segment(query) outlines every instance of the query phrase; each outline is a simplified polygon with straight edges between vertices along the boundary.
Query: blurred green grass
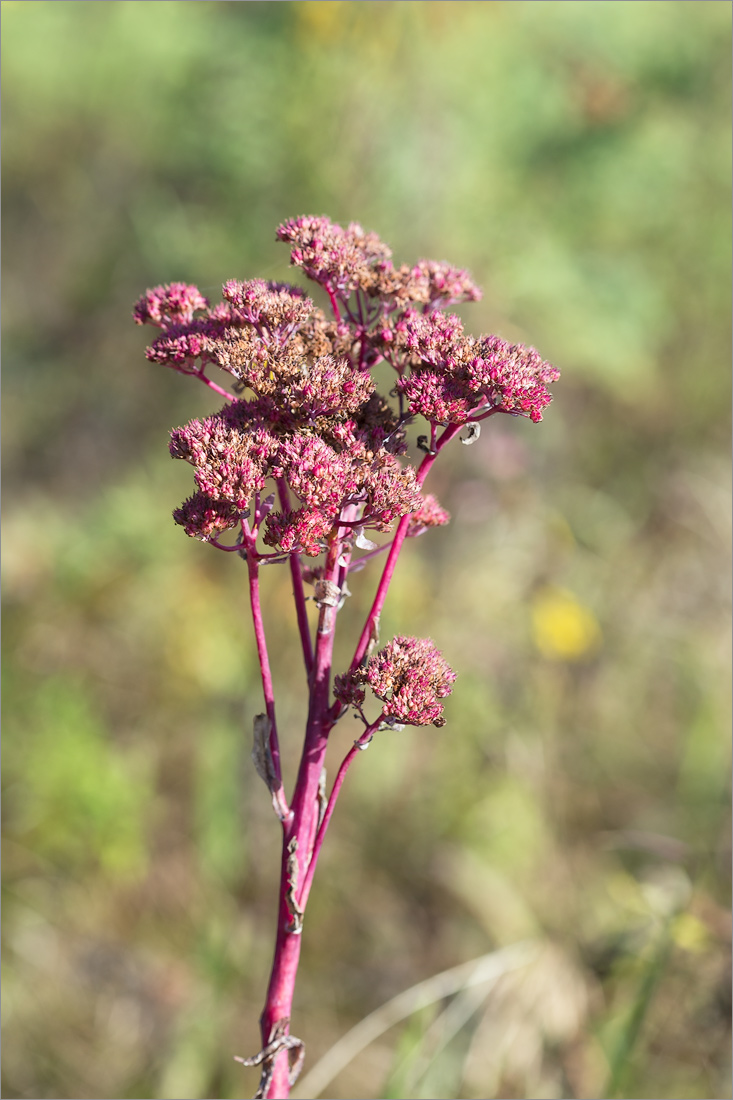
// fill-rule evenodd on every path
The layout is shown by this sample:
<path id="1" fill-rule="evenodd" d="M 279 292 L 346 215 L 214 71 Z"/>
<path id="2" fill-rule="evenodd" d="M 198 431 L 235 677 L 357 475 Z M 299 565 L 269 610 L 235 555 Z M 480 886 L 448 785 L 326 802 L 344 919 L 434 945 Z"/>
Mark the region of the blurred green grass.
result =
<path id="1" fill-rule="evenodd" d="M 523 1096 L 729 1097 L 729 691 L 730 5 L 713 2 L 198 3 L 3 3 L 4 699 L 4 1095 L 8 1097 L 237 1097 L 254 1092 L 257 1075 L 233 1064 L 231 1053 L 253 1054 L 273 935 L 278 831 L 249 761 L 251 718 L 261 707 L 244 587 L 235 563 L 184 537 L 168 516 L 189 489 L 187 472 L 167 459 L 167 429 L 217 406 L 193 386 L 146 363 L 130 305 L 147 285 L 191 279 L 214 296 L 225 277 L 290 277 L 275 225 L 302 212 L 361 221 L 393 246 L 398 262 L 429 255 L 469 267 L 486 295 L 464 314 L 468 328 L 532 342 L 564 371 L 544 424 L 492 423 L 473 447 L 457 448 L 431 485 L 455 521 L 407 547 L 383 621 L 383 633 L 430 634 L 460 674 L 442 732 L 406 731 L 364 753 L 342 796 L 309 909 L 294 1029 L 307 1041 L 310 1066 L 347 1028 L 395 994 L 441 970 L 529 936 L 547 947 L 527 980 L 503 983 L 424 1073 L 417 1068 L 431 1010 L 375 1043 L 335 1080 L 336 1095 Z M 272 570 L 264 588 L 285 741 L 295 755 L 303 723 L 299 661 L 285 576 Z M 373 577 L 359 573 L 342 630 L 353 632 L 368 603 Z M 350 737 L 339 729 L 332 766 Z"/>

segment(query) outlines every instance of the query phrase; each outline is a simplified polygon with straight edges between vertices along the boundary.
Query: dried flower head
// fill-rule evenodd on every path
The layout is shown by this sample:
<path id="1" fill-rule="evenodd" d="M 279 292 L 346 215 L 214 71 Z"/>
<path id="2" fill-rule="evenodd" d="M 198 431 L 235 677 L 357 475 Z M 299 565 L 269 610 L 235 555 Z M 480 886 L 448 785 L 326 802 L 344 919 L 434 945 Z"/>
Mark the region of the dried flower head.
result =
<path id="1" fill-rule="evenodd" d="M 194 474 L 199 490 L 215 500 L 227 501 L 239 511 L 246 509 L 254 494 L 264 488 L 269 463 L 279 445 L 276 437 L 262 426 L 246 427 L 244 431 L 234 415 L 238 410 L 229 406 L 214 416 L 192 421 L 185 427 L 171 432 L 170 452 L 172 457 L 187 460 L 194 468 Z"/>
<path id="2" fill-rule="evenodd" d="M 467 272 L 446 263 L 427 260 L 394 268 L 388 246 L 355 222 L 344 228 L 323 217 L 302 217 L 282 223 L 276 236 L 291 245 L 291 261 L 329 293 L 335 317 L 330 321 L 303 291 L 288 284 L 257 279 L 225 282 L 221 302 L 213 307 L 195 286 L 176 282 L 147 291 L 135 305 L 134 319 L 163 330 L 145 352 L 150 360 L 200 378 L 221 393 L 226 393 L 205 376 L 210 365 L 231 374 L 240 390 L 252 391 L 250 400 L 233 399 L 216 415 L 192 422 L 172 433 L 171 454 L 192 464 L 198 492 L 174 515 L 189 534 L 204 539 L 236 525 L 269 479 L 281 480 L 288 492 L 290 504 L 261 516 L 263 540 L 280 553 L 318 555 L 336 530 L 349 537 L 343 522 L 387 533 L 400 517 L 414 513 L 406 534 L 413 536 L 448 521 L 448 515 L 431 496 L 422 497 L 414 468 L 398 459 L 406 450 L 405 428 L 418 415 L 434 426 L 465 424 L 499 412 L 540 420 L 551 398 L 547 387 L 560 374 L 532 348 L 511 345 L 494 335 L 477 339 L 465 334 L 460 318 L 443 310 L 453 302 L 479 300 L 480 291 Z M 383 359 L 397 371 L 394 404 L 376 391 L 370 369 Z"/>
<path id="3" fill-rule="evenodd" d="M 375 287 L 378 277 L 378 264 L 389 259 L 392 251 L 373 233 L 365 232 L 358 223 L 352 223 L 345 229 L 324 217 L 306 217 L 289 220 L 278 227 L 277 238 L 291 244 L 291 263 L 302 268 L 307 277 L 329 289 L 340 296 L 347 295 L 358 288 L 368 292 Z"/>
<path id="4" fill-rule="evenodd" d="M 428 528 L 445 525 L 450 522 L 450 515 L 439 503 L 433 494 L 424 494 L 420 506 L 412 512 L 407 532 L 407 537 L 413 537 L 423 534 Z"/>
<path id="5" fill-rule="evenodd" d="M 366 696 L 364 689 L 361 685 L 362 681 L 357 674 L 347 673 L 336 676 L 334 682 L 334 694 L 335 698 L 346 706 L 352 705 L 359 707 L 364 703 Z"/>
<path id="6" fill-rule="evenodd" d="M 179 282 L 156 287 L 142 295 L 134 307 L 133 316 L 137 324 L 150 324 L 165 328 L 171 324 L 186 323 L 192 319 L 195 311 L 206 309 L 209 305 L 208 301 L 195 286 Z"/>
<path id="7" fill-rule="evenodd" d="M 345 705 L 364 702 L 364 694 L 361 685 L 368 684 L 376 696 L 383 702 L 382 715 L 385 719 L 418 726 L 432 724 L 438 727 L 445 725 L 441 700 L 450 694 L 456 676 L 430 639 L 398 636 L 370 659 L 366 666 L 337 677 L 334 690 L 337 699 Z"/>
<path id="8" fill-rule="evenodd" d="M 176 523 L 181 525 L 189 536 L 206 541 L 237 525 L 239 517 L 236 507 L 228 501 L 214 499 L 203 492 L 196 492 L 178 508 L 174 510 L 173 517 Z"/>
<path id="9" fill-rule="evenodd" d="M 479 340 L 465 336 L 459 317 L 436 312 L 426 315 L 407 309 L 381 337 L 390 350 L 386 353 L 393 362 L 396 353 L 403 353 L 411 370 L 399 379 L 398 388 L 407 402 L 411 413 L 438 424 L 461 424 L 492 411 L 526 416 L 535 421 L 542 420 L 542 410 L 552 401 L 547 385 L 559 378 L 559 371 L 541 358 L 534 348 L 510 344 L 496 336 L 487 336 Z"/>

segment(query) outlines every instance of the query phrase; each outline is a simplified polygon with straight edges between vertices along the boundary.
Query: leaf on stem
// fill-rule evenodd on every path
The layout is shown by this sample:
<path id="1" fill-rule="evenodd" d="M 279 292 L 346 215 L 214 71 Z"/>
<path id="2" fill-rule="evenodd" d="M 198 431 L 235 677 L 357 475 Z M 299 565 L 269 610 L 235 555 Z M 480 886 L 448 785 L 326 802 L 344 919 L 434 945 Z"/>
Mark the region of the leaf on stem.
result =
<path id="1" fill-rule="evenodd" d="M 288 854 L 287 862 L 288 880 L 288 886 L 286 894 L 286 904 L 291 917 L 291 923 L 286 931 L 292 934 L 300 934 L 302 930 L 304 910 L 299 906 L 296 896 L 298 881 L 298 867 L 297 854 L 298 842 L 294 836 L 290 841 L 287 848 Z"/>
<path id="2" fill-rule="evenodd" d="M 272 728 L 272 724 L 267 714 L 259 714 L 254 717 L 254 734 L 253 747 L 251 755 L 258 775 L 264 782 L 271 794 L 273 807 L 279 819 L 284 821 L 288 814 L 288 808 L 285 801 L 281 783 L 278 779 L 273 760 L 270 740 Z"/>
<path id="3" fill-rule="evenodd" d="M 254 719 L 254 739 L 252 757 L 257 772 L 272 794 L 276 791 L 279 785 L 277 781 L 270 745 L 270 739 L 272 724 L 267 714 L 257 714 Z"/>
<path id="4" fill-rule="evenodd" d="M 317 797 L 319 808 L 318 825 L 319 829 L 324 817 L 328 803 L 327 792 L 327 774 L 325 766 L 321 770 L 319 781 Z"/>

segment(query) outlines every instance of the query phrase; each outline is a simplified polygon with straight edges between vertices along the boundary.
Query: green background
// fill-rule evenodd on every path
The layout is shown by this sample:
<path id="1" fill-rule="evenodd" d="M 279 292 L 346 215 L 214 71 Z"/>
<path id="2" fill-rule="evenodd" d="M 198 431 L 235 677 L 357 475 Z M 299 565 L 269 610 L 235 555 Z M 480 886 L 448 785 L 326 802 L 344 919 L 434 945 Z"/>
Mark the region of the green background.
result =
<path id="1" fill-rule="evenodd" d="M 325 1095 L 347 1097 L 729 1097 L 729 600 L 730 4 L 717 2 L 134 2 L 3 2 L 4 700 L 4 1097 L 236 1097 L 253 1095 L 258 1075 L 231 1060 L 254 1052 L 274 933 L 278 827 L 249 759 L 252 717 L 262 706 L 241 564 L 185 537 L 169 513 L 190 491 L 189 469 L 167 457 L 167 430 L 218 405 L 204 389 L 144 360 L 145 332 L 131 324 L 131 304 L 146 287 L 183 278 L 216 299 L 224 278 L 290 278 L 275 225 L 302 212 L 359 221 L 392 245 L 398 263 L 430 256 L 470 268 L 486 295 L 461 311 L 468 329 L 531 343 L 564 372 L 543 424 L 492 419 L 474 446 L 456 447 L 430 478 L 454 522 L 406 546 L 381 631 L 432 636 L 459 675 L 444 727 L 382 736 L 355 764 L 336 812 L 309 907 L 293 1030 L 307 1042 L 309 1068 L 348 1028 L 396 994 L 444 969 L 529 938 L 539 954 L 479 997 L 438 1004 L 384 1034 L 342 1072 Z M 286 572 L 265 575 L 265 606 L 291 782 L 303 724 L 303 690 Z M 345 655 L 376 581 L 368 570 L 355 576 L 342 628 Z M 331 775 L 350 740 L 346 725 L 336 732 Z"/>

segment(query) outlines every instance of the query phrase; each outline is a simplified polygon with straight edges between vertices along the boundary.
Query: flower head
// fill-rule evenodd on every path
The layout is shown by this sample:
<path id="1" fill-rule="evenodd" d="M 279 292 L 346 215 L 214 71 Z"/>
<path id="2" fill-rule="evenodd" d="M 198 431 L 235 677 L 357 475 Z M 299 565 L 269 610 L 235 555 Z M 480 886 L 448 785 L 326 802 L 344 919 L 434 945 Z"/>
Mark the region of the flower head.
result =
<path id="1" fill-rule="evenodd" d="M 244 410 L 227 407 L 219 413 L 201 420 L 195 420 L 171 433 L 170 452 L 172 457 L 187 460 L 194 468 L 194 476 L 199 489 L 213 500 L 225 501 L 239 511 L 244 511 L 255 493 L 264 487 L 270 461 L 277 452 L 279 445 L 277 438 L 263 426 L 247 424 L 244 432 L 236 415 Z"/>
<path id="2" fill-rule="evenodd" d="M 413 537 L 423 534 L 428 528 L 445 525 L 450 522 L 450 515 L 439 503 L 433 494 L 426 494 L 422 497 L 420 505 L 411 515 L 407 532 L 407 537 Z"/>
<path id="3" fill-rule="evenodd" d="M 367 291 L 375 286 L 378 276 L 378 264 L 389 259 L 392 251 L 373 233 L 367 232 L 357 223 L 352 223 L 345 229 L 324 217 L 300 217 L 281 224 L 277 231 L 277 238 L 291 244 L 291 263 L 302 268 L 307 277 L 341 295 L 347 296 L 358 287 Z"/>
<path id="4" fill-rule="evenodd" d="M 542 420 L 542 411 L 552 400 L 546 385 L 560 378 L 560 371 L 544 360 L 534 348 L 521 345 L 511 345 L 496 336 L 485 336 L 479 343 L 479 355 L 469 363 L 468 372 L 469 386 L 501 411 L 526 416 L 536 422 Z"/>
<path id="5" fill-rule="evenodd" d="M 236 319 L 252 324 L 262 333 L 282 332 L 305 322 L 314 309 L 313 303 L 301 289 L 287 284 L 255 279 L 244 282 L 229 280 L 223 284 L 222 297 L 234 308 Z"/>
<path id="6" fill-rule="evenodd" d="M 441 313 L 420 314 L 409 308 L 381 334 L 384 344 L 404 354 L 410 373 L 403 373 L 397 384 L 411 412 L 437 424 L 461 424 L 489 410 L 528 417 L 534 421 L 542 420 L 542 410 L 552 401 L 547 385 L 559 378 L 559 371 L 541 358 L 534 348 L 511 344 L 492 334 L 479 340 L 465 335 L 459 317 Z"/>
<path id="7" fill-rule="evenodd" d="M 368 684 L 376 696 L 384 703 L 382 714 L 383 718 L 417 726 L 432 724 L 439 727 L 445 724 L 441 700 L 450 694 L 456 676 L 430 639 L 398 636 L 370 659 L 366 666 L 336 678 L 334 689 L 337 699 L 346 704 L 363 702 L 364 696 L 359 685 Z"/>
<path id="8" fill-rule="evenodd" d="M 182 526 L 189 536 L 206 541 L 237 525 L 239 516 L 236 507 L 226 500 L 215 500 L 203 492 L 197 492 L 172 513 L 176 523 Z"/>
<path id="9" fill-rule="evenodd" d="M 206 309 L 209 305 L 208 301 L 194 285 L 177 282 L 156 287 L 142 295 L 134 307 L 133 316 L 137 324 L 150 324 L 165 328 L 172 323 L 187 323 L 193 318 L 194 311 Z"/>
<path id="10" fill-rule="evenodd" d="M 424 298 L 415 296 L 415 300 L 424 300 L 433 308 L 442 307 L 461 302 L 479 301 L 482 296 L 481 289 L 475 284 L 467 271 L 455 267 L 447 263 L 428 260 L 421 260 L 412 270 L 411 274 L 416 285 L 421 287 Z"/>
<path id="11" fill-rule="evenodd" d="M 296 510 L 290 510 L 283 512 L 272 512 L 267 516 L 264 542 L 285 554 L 296 552 L 313 557 L 318 556 L 325 548 L 327 537 L 334 525 L 335 515 L 324 509 L 310 509 L 303 507 Z"/>
<path id="12" fill-rule="evenodd" d="M 364 703 L 366 697 L 366 693 L 361 685 L 361 681 L 353 674 L 347 673 L 336 676 L 334 682 L 334 695 L 337 700 L 347 706 L 351 705 L 359 707 Z"/>

